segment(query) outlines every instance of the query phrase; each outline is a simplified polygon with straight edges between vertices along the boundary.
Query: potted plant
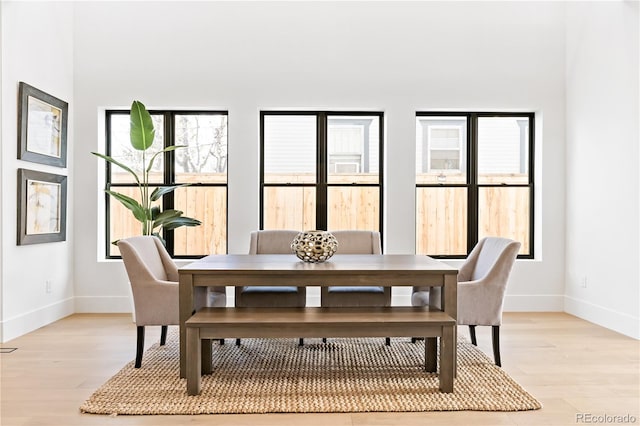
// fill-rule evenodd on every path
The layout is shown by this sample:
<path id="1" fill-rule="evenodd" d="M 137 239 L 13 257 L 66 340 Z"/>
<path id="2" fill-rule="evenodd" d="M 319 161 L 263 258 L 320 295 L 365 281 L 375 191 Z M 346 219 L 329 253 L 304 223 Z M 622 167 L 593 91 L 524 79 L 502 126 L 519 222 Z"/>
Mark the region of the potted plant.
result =
<path id="1" fill-rule="evenodd" d="M 172 151 L 186 146 L 168 146 L 148 157 L 147 151 L 153 144 L 155 132 L 151 116 L 142 103 L 134 100 L 131 106 L 130 115 L 130 144 L 136 150 L 141 151 L 142 165 L 141 177 L 130 167 L 109 156 L 95 152 L 93 154 L 124 170 L 132 175 L 139 189 L 141 202 L 121 193 L 110 190 L 104 190 L 110 195 L 125 206 L 141 224 L 142 235 L 154 235 L 164 241 L 161 236 L 162 230 L 171 230 L 184 226 L 197 226 L 201 224 L 199 220 L 184 216 L 182 211 L 173 209 L 161 211 L 161 207 L 151 205 L 156 201 L 160 200 L 162 196 L 173 191 L 177 188 L 185 185 L 158 186 L 150 192 L 149 183 L 149 174 L 152 170 L 155 159 L 166 152 Z"/>

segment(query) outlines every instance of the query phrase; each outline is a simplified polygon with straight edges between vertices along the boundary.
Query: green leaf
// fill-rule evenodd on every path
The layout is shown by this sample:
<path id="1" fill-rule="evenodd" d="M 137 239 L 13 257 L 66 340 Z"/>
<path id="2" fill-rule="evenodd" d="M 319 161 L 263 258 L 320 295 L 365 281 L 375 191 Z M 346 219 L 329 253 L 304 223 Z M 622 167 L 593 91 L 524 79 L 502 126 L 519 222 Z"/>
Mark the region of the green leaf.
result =
<path id="1" fill-rule="evenodd" d="M 152 146 L 155 135 L 155 130 L 153 126 L 153 122 L 151 116 L 141 102 L 137 101 L 133 101 L 130 113 L 130 138 L 131 144 L 136 150 L 144 151 Z"/>
<path id="2" fill-rule="evenodd" d="M 172 230 L 182 226 L 198 226 L 202 224 L 199 220 L 188 217 L 181 216 L 173 219 L 169 221 L 163 225 L 164 229 L 168 230 Z"/>
<path id="3" fill-rule="evenodd" d="M 158 187 L 154 189 L 154 190 L 150 196 L 150 199 L 152 202 L 157 200 L 164 195 L 173 191 L 177 188 L 185 186 L 189 186 L 191 184 L 181 184 L 179 185 L 175 185 Z"/>
<path id="4" fill-rule="evenodd" d="M 177 145 L 171 145 L 173 146 L 166 147 L 153 155 L 150 160 L 146 172 L 149 173 L 152 169 L 154 162 L 157 156 L 166 152 L 172 151 L 178 148 L 188 147 L 185 145 L 181 145 L 175 146 Z"/>
<path id="5" fill-rule="evenodd" d="M 169 209 L 160 213 L 156 219 L 158 221 L 165 220 L 169 218 L 180 217 L 183 213 L 182 211 L 173 209 Z"/>
<path id="6" fill-rule="evenodd" d="M 182 211 L 171 209 L 162 212 L 155 218 L 151 228 L 154 229 L 157 227 L 162 226 L 176 218 L 180 217 L 183 213 Z"/>
<path id="7" fill-rule="evenodd" d="M 144 223 L 147 218 L 146 212 L 143 206 L 134 199 L 123 194 L 108 190 L 104 191 L 112 196 L 121 203 L 128 209 L 132 212 L 134 216 L 139 222 Z"/>
<path id="8" fill-rule="evenodd" d="M 151 208 L 151 219 L 154 220 L 156 219 L 161 212 L 159 206 L 154 206 L 152 207 Z"/>
<path id="9" fill-rule="evenodd" d="M 97 156 L 111 163 L 116 165 L 126 171 L 130 173 L 134 178 L 137 184 L 140 185 L 140 181 L 138 176 L 137 175 L 132 169 L 109 156 L 100 153 L 92 152 L 92 154 Z"/>

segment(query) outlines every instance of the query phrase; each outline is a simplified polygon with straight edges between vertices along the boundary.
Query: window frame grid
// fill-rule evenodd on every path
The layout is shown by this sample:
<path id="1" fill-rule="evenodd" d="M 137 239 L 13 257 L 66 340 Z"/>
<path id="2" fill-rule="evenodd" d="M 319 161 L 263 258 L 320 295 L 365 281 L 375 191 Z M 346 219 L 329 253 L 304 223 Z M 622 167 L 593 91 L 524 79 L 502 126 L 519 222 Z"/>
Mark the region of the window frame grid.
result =
<path id="1" fill-rule="evenodd" d="M 316 229 L 327 230 L 328 222 L 328 189 L 332 187 L 379 187 L 379 230 L 382 242 L 383 234 L 383 213 L 384 199 L 383 192 L 384 164 L 383 160 L 384 148 L 384 113 L 377 111 L 275 111 L 262 110 L 260 114 L 260 207 L 259 229 L 264 230 L 264 195 L 266 187 L 281 187 L 285 188 L 302 187 L 316 188 Z M 316 183 L 265 183 L 265 116 L 316 116 Z M 378 183 L 328 183 L 329 174 L 328 169 L 329 162 L 328 153 L 328 120 L 329 116 L 374 116 L 378 118 L 378 141 Z"/>
<path id="2" fill-rule="evenodd" d="M 225 115 L 228 121 L 228 111 L 222 110 L 166 110 L 148 109 L 150 115 L 163 115 L 164 148 L 175 144 L 175 118 L 179 115 Z M 175 178 L 175 151 L 168 151 L 163 154 L 163 183 L 148 183 L 149 188 L 170 185 L 180 185 Z M 110 212 L 112 197 L 104 191 L 105 203 L 105 254 L 105 259 L 122 259 L 120 255 L 111 255 L 111 237 L 110 233 L 111 225 Z M 115 115 L 130 115 L 130 109 L 111 109 L 105 111 L 105 149 L 106 155 L 111 156 L 112 147 L 111 126 L 111 118 Z M 165 246 L 172 259 L 198 259 L 207 256 L 207 254 L 189 255 L 174 255 L 174 231 L 162 230 L 162 236 L 165 241 Z M 187 187 L 225 187 L 225 202 L 227 209 L 225 213 L 227 217 L 225 229 L 226 241 L 225 253 L 228 251 L 228 163 L 227 161 L 227 178 L 225 183 L 189 183 Z M 105 160 L 105 191 L 114 188 L 137 188 L 136 183 L 111 183 L 111 163 Z M 174 208 L 175 197 L 173 191 L 162 196 L 162 211 Z"/>
<path id="3" fill-rule="evenodd" d="M 424 117 L 453 116 L 466 118 L 467 132 L 466 149 L 467 147 L 466 184 L 456 183 L 416 183 L 415 190 L 416 197 L 418 188 L 434 188 L 461 187 L 467 189 L 467 255 L 428 255 L 438 259 L 462 259 L 466 258 L 478 241 L 479 229 L 479 188 L 487 188 L 496 187 L 500 188 L 523 187 L 529 189 L 529 254 L 518 254 L 517 259 L 535 259 L 534 216 L 535 209 L 534 202 L 534 182 L 535 112 L 490 112 L 446 111 L 418 111 L 415 118 Z M 528 157 L 527 161 L 528 173 L 528 183 L 515 184 L 493 183 L 478 183 L 478 119 L 488 117 L 522 117 L 529 119 L 528 140 Z"/>

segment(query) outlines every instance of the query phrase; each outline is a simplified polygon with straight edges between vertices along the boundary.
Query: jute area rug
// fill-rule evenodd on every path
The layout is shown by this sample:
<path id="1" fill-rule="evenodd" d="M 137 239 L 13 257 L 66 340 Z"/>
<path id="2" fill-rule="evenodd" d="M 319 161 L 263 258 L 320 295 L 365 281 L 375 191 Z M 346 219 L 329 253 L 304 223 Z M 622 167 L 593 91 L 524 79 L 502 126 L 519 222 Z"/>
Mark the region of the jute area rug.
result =
<path id="1" fill-rule="evenodd" d="M 179 378 L 178 337 L 174 330 L 164 346 L 155 345 L 144 353 L 141 369 L 135 369 L 132 361 L 94 393 L 79 409 L 85 413 L 131 415 L 154 414 L 187 414 L 306 412 L 375 412 L 475 410 L 486 411 L 514 411 L 540 409 L 541 404 L 479 350 L 467 342 L 460 340 L 458 346 L 458 374 L 455 380 L 453 393 L 441 393 L 438 389 L 438 375 L 423 371 L 424 344 L 421 340 L 413 344 L 408 339 L 392 339 L 392 346 L 385 346 L 384 339 L 329 339 L 325 345 L 320 339 L 306 339 L 303 347 L 298 347 L 296 339 L 244 339 L 238 348 L 231 339 L 224 345 L 213 344 L 213 375 L 203 377 L 201 396 L 187 396 L 186 380 Z"/>

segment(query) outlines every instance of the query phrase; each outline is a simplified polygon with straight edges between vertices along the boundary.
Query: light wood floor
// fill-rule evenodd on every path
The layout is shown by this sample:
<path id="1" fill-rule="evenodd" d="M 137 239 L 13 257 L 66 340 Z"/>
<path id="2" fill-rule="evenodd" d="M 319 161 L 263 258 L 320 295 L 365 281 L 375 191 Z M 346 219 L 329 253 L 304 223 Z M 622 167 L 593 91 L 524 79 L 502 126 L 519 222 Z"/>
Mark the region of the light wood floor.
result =
<path id="1" fill-rule="evenodd" d="M 55 426 L 94 425 L 253 425 L 357 426 L 363 425 L 570 425 L 579 423 L 576 416 L 580 413 L 635 416 L 636 424 L 640 424 L 640 342 L 568 315 L 560 313 L 506 313 L 502 330 L 502 352 L 503 368 L 544 405 L 542 410 L 526 412 L 449 412 L 407 413 L 301 414 L 186 416 L 106 416 L 81 414 L 77 408 L 93 391 L 135 356 L 135 328 L 129 315 L 80 314 L 69 317 L 2 345 L 3 348 L 17 347 L 16 352 L 0 354 L 1 403 L 0 422 L 1 426 L 51 425 Z M 489 329 L 478 327 L 479 346 L 491 355 Z M 160 330 L 147 330 L 147 347 L 158 340 Z M 467 337 L 467 327 L 460 327 L 460 332 Z"/>

